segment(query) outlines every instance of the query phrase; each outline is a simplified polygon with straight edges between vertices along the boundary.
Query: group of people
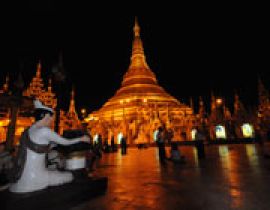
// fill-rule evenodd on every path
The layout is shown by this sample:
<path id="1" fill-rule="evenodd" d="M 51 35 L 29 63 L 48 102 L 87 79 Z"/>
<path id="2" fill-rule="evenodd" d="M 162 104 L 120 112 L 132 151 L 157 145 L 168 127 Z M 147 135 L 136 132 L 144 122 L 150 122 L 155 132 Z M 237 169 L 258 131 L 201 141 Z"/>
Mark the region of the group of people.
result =
<path id="1" fill-rule="evenodd" d="M 171 133 L 170 131 L 168 136 L 168 131 L 166 131 L 164 127 L 160 126 L 154 133 L 154 139 L 157 145 L 159 154 L 159 159 L 162 163 L 166 161 L 166 160 L 170 160 L 174 162 L 184 162 L 184 156 L 181 156 L 180 149 L 179 151 L 178 146 L 176 142 L 172 142 L 173 135 L 172 131 Z M 168 158 L 166 155 L 165 144 L 168 143 L 171 145 L 170 155 Z"/>
<path id="2" fill-rule="evenodd" d="M 102 152 L 108 153 L 112 152 L 116 152 L 118 148 L 117 145 L 114 140 L 114 136 L 111 137 L 110 144 L 108 143 L 108 139 L 105 139 L 104 144 L 102 141 L 101 135 L 97 134 L 99 136 L 95 142 L 97 142 L 93 144 L 98 146 L 95 147 L 99 149 L 97 150 L 100 152 L 104 151 Z M 121 131 L 118 135 L 118 140 L 121 150 L 121 154 L 125 155 L 126 153 L 127 155 L 127 141 L 125 136 L 124 136 Z"/>

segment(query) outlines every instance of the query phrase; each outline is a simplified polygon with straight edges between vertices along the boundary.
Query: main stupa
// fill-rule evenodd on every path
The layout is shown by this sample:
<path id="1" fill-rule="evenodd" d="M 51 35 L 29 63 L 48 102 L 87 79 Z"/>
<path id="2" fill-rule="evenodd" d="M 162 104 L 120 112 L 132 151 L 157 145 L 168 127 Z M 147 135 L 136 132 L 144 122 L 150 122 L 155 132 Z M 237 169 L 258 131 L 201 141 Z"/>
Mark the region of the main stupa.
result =
<path id="1" fill-rule="evenodd" d="M 174 132 L 181 132 L 180 130 L 187 126 L 187 121 L 194 118 L 193 111 L 191 108 L 181 103 L 175 98 L 166 92 L 158 83 L 156 76 L 147 63 L 140 34 L 140 28 L 136 17 L 133 30 L 134 32 L 134 36 L 131 59 L 129 67 L 123 78 L 120 89 L 116 92 L 114 96 L 107 101 L 99 110 L 90 114 L 87 120 L 94 133 L 101 133 L 105 138 L 109 138 L 113 135 L 117 135 L 117 133 L 122 132 L 127 136 L 129 143 L 149 142 L 153 139 L 151 134 L 158 126 L 163 125 L 174 130 Z"/>

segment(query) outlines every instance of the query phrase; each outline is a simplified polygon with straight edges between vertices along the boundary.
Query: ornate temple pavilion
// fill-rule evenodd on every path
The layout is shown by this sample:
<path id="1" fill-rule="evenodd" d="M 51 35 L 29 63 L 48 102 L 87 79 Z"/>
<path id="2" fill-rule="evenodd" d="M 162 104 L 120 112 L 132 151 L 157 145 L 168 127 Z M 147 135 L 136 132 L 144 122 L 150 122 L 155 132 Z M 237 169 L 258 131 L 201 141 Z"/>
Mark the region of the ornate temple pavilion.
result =
<path id="1" fill-rule="evenodd" d="M 175 138 L 181 139 L 181 135 L 189 135 L 193 125 L 195 116 L 194 117 L 192 109 L 179 101 L 164 90 L 158 83 L 156 76 L 147 63 L 140 34 L 140 28 L 136 18 L 133 30 L 134 32 L 134 37 L 132 49 L 132 53 L 129 67 L 123 78 L 121 86 L 114 96 L 107 101 L 99 110 L 94 112 L 86 119 L 89 123 L 92 133 L 100 133 L 105 138 L 110 139 L 113 134 L 116 137 L 119 132 L 121 132 L 126 135 L 129 143 L 150 142 L 152 141 L 153 131 L 160 125 L 167 126 L 165 127 L 174 131 Z"/>
<path id="2" fill-rule="evenodd" d="M 23 92 L 23 96 L 32 99 L 36 98 L 40 100 L 45 105 L 55 109 L 57 105 L 57 101 L 56 94 L 53 92 L 51 79 L 49 79 L 47 87 L 44 84 L 43 78 L 41 77 L 42 73 L 42 67 L 40 61 L 37 65 L 36 72 L 29 85 Z M 75 106 L 75 92 L 73 87 L 71 92 L 71 96 L 69 110 L 67 111 L 60 109 L 59 133 L 63 134 L 64 130 L 77 129 L 81 127 L 81 124 L 76 111 Z M 7 137 L 8 129 L 10 122 L 11 114 L 10 107 L 6 104 L 0 103 L 0 143 L 6 141 Z M 15 143 L 18 143 L 19 138 L 24 129 L 32 125 L 34 118 L 29 116 L 24 113 L 25 111 L 23 107 L 21 107 L 16 115 L 15 134 Z M 9 78 L 7 77 L 5 82 L 0 90 L 0 97 L 3 102 L 3 100 L 1 97 L 8 96 L 12 97 L 12 92 L 9 88 Z"/>

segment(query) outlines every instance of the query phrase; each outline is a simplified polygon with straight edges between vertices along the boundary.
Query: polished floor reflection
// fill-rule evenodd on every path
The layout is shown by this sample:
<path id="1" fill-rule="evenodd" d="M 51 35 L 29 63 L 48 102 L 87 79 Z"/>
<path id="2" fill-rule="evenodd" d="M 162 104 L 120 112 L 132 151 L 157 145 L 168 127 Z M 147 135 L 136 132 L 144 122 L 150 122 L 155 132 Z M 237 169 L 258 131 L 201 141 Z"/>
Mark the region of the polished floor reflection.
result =
<path id="1" fill-rule="evenodd" d="M 200 210 L 224 210 L 230 209 L 261 210 L 270 210 L 270 201 L 269 197 L 270 191 L 270 159 L 265 159 L 262 154 L 261 148 L 257 145 L 252 144 L 242 145 L 230 145 L 210 146 L 206 147 L 206 158 L 202 160 L 197 158 L 197 153 L 194 147 L 188 146 L 182 146 L 180 149 L 182 153 L 187 159 L 187 163 L 183 165 L 170 162 L 164 164 L 160 164 L 156 148 L 139 149 L 135 148 L 128 148 L 128 155 L 122 156 L 120 152 L 112 154 L 104 154 L 101 161 L 97 167 L 97 171 L 98 175 L 109 176 L 109 185 L 107 193 L 104 195 L 90 200 L 72 209 L 76 210 L 97 209 L 95 210 L 129 209 L 158 209 L 162 210 L 167 209 Z"/>

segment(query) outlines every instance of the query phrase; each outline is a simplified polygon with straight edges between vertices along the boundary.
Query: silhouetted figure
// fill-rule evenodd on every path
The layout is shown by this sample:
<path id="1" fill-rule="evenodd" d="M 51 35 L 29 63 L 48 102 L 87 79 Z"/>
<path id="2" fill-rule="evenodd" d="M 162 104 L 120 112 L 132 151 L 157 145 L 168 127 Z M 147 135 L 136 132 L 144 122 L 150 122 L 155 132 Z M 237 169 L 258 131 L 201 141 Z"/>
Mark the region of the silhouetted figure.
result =
<path id="1" fill-rule="evenodd" d="M 156 135 L 156 143 L 158 147 L 159 153 L 159 159 L 161 162 L 165 161 L 166 157 L 165 146 L 165 140 L 163 134 L 164 131 L 162 127 L 159 127 L 157 132 Z"/>
<path id="2" fill-rule="evenodd" d="M 112 136 L 111 139 L 111 151 L 114 152 L 116 151 L 116 146 L 114 140 L 114 136 Z"/>
<path id="3" fill-rule="evenodd" d="M 100 134 L 97 134 L 96 139 L 94 142 L 94 151 L 96 155 L 97 158 L 101 158 L 102 156 L 102 145 L 103 147 L 102 142 L 102 138 Z"/>
<path id="4" fill-rule="evenodd" d="M 184 163 L 185 161 L 185 160 L 184 156 L 181 156 L 181 153 L 179 149 L 178 148 L 178 144 L 175 142 L 171 142 L 171 152 L 170 157 L 169 159 L 176 163 Z"/>
<path id="5" fill-rule="evenodd" d="M 198 130 L 195 137 L 196 141 L 195 145 L 197 150 L 198 158 L 205 158 L 204 142 L 205 138 L 204 134 L 203 133 L 199 128 Z"/>
<path id="6" fill-rule="evenodd" d="M 127 152 L 127 145 L 126 138 L 123 136 L 122 136 L 120 144 L 121 144 L 121 154 L 125 155 Z"/>
<path id="7" fill-rule="evenodd" d="M 166 132 L 166 139 L 168 143 L 171 143 L 173 141 L 174 133 L 172 129 L 170 127 Z"/>
<path id="8" fill-rule="evenodd" d="M 97 156 L 95 152 L 93 140 L 94 139 L 90 138 L 90 149 L 87 151 L 86 156 L 86 169 L 89 173 L 89 174 L 93 173 L 94 169 L 95 171 L 94 165 L 95 167 L 95 162 L 97 158 Z"/>
<path id="9" fill-rule="evenodd" d="M 105 139 L 103 146 L 103 150 L 105 153 L 109 153 L 110 152 L 110 148 L 108 143 L 108 139 Z"/>

